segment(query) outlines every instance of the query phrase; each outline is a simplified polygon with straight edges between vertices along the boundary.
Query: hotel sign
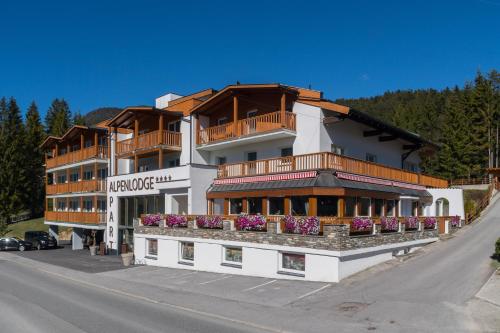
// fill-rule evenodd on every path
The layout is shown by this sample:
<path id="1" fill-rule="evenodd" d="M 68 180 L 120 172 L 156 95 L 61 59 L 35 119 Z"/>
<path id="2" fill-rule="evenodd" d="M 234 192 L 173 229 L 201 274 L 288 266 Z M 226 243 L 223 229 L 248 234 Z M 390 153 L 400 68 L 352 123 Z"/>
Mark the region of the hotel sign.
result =
<path id="1" fill-rule="evenodd" d="M 109 184 L 109 192 L 116 192 L 114 193 L 123 192 L 135 191 L 150 190 L 154 190 L 155 183 L 164 183 L 168 182 L 172 180 L 172 176 L 147 176 L 145 177 L 138 177 L 130 179 L 110 181 Z"/>

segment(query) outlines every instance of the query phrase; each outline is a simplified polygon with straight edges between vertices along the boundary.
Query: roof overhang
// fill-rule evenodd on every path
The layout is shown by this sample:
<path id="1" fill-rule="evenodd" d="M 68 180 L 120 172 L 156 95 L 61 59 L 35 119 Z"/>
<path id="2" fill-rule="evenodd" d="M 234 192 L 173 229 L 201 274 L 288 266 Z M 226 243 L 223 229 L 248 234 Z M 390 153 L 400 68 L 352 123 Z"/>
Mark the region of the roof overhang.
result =
<path id="1" fill-rule="evenodd" d="M 126 108 L 108 122 L 108 126 L 112 127 L 127 128 L 133 127 L 135 119 L 145 117 L 151 116 L 168 115 L 180 117 L 184 114 L 181 112 L 164 110 L 149 106 L 139 106 L 137 107 L 128 107 Z"/>

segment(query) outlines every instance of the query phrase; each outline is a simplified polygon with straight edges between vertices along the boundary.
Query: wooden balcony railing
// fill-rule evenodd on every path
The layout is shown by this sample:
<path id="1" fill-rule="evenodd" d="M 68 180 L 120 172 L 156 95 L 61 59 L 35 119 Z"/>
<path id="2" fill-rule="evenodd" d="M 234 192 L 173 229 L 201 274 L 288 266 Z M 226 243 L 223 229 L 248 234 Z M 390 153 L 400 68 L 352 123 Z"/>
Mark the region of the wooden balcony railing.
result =
<path id="1" fill-rule="evenodd" d="M 49 211 L 45 211 L 45 220 L 50 221 L 63 222 L 76 223 L 97 224 L 106 223 L 106 213 L 96 212 L 71 212 Z"/>
<path id="2" fill-rule="evenodd" d="M 430 187 L 447 188 L 448 184 L 447 180 L 411 172 L 370 162 L 360 160 L 327 152 L 292 156 L 238 163 L 221 165 L 218 169 L 218 178 L 228 178 L 261 175 L 288 172 L 326 169 L 339 171 L 378 178 L 415 184 Z"/>
<path id="3" fill-rule="evenodd" d="M 64 165 L 78 162 L 93 158 L 106 159 L 108 156 L 108 146 L 92 146 L 83 149 L 71 152 L 51 158 L 47 158 L 46 164 L 47 168 L 52 168 Z"/>
<path id="4" fill-rule="evenodd" d="M 198 144 L 206 144 L 222 140 L 272 131 L 278 129 L 283 128 L 295 131 L 296 129 L 296 123 L 295 114 L 291 112 L 285 112 L 285 116 L 284 127 L 281 120 L 281 112 L 278 111 L 262 115 L 241 120 L 239 120 L 236 127 L 234 126 L 234 122 L 229 123 L 200 130 L 198 134 Z"/>
<path id="5" fill-rule="evenodd" d="M 46 185 L 46 193 L 49 195 L 59 194 L 66 193 L 89 192 L 106 192 L 106 180 L 84 180 L 82 181 L 57 184 Z"/>
<path id="6" fill-rule="evenodd" d="M 164 130 L 160 136 L 160 131 L 154 131 L 143 134 L 138 136 L 136 145 L 135 138 L 128 139 L 117 142 L 117 154 L 119 155 L 132 153 L 136 150 L 141 149 L 146 149 L 155 147 L 161 145 L 169 146 L 171 148 L 180 150 L 182 143 L 182 134 L 179 132 L 175 132 Z"/>

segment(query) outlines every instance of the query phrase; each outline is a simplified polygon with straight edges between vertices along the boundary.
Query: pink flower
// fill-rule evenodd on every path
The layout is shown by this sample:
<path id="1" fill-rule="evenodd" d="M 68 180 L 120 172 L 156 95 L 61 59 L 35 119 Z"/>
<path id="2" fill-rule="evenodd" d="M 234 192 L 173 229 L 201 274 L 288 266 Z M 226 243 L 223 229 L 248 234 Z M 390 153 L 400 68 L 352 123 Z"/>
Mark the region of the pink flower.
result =
<path id="1" fill-rule="evenodd" d="M 319 218 L 315 216 L 303 217 L 296 217 L 288 215 L 283 218 L 285 232 L 297 234 L 308 235 L 318 235 L 320 230 L 320 223 Z"/>
<path id="2" fill-rule="evenodd" d="M 399 222 L 397 217 L 382 217 L 381 220 L 381 229 L 384 231 L 398 231 L 399 227 Z"/>
<path id="3" fill-rule="evenodd" d="M 155 214 L 153 215 L 146 215 L 143 219 L 142 224 L 145 226 L 159 226 L 159 222 L 160 222 L 162 217 L 161 216 L 160 214 Z"/>
<path id="4" fill-rule="evenodd" d="M 176 227 L 186 227 L 187 225 L 187 217 L 182 215 L 180 215 L 170 214 L 166 216 L 166 225 L 169 227 L 175 228 Z"/>
<path id="5" fill-rule="evenodd" d="M 236 227 L 238 230 L 255 231 L 260 231 L 265 229 L 266 224 L 266 220 L 264 216 L 260 215 L 251 215 L 241 214 L 243 215 L 239 215 L 236 219 Z"/>
<path id="6" fill-rule="evenodd" d="M 223 229 L 223 222 L 222 217 L 217 215 L 213 216 L 207 216 L 201 215 L 196 217 L 196 223 L 199 229 L 200 228 L 219 229 Z"/>
<path id="7" fill-rule="evenodd" d="M 408 216 L 410 217 L 405 217 L 404 224 L 405 222 L 405 229 L 409 229 L 408 230 L 412 229 L 416 229 L 418 228 L 419 220 L 418 218 L 413 216 Z"/>
<path id="8" fill-rule="evenodd" d="M 357 217 L 355 217 L 352 222 L 351 226 L 354 231 L 367 231 L 372 230 L 373 226 L 373 220 L 369 218 Z"/>

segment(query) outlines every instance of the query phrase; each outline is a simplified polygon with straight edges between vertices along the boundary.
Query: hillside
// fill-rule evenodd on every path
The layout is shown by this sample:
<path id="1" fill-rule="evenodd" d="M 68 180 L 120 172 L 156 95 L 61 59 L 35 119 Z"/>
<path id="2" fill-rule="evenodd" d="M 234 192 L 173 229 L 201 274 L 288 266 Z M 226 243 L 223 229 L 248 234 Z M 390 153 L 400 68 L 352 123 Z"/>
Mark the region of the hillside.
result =
<path id="1" fill-rule="evenodd" d="M 122 108 L 112 107 L 103 107 L 95 109 L 89 112 L 85 115 L 83 116 L 85 124 L 88 126 L 96 124 L 104 120 L 105 120 L 109 119 L 113 117 L 123 110 Z"/>

